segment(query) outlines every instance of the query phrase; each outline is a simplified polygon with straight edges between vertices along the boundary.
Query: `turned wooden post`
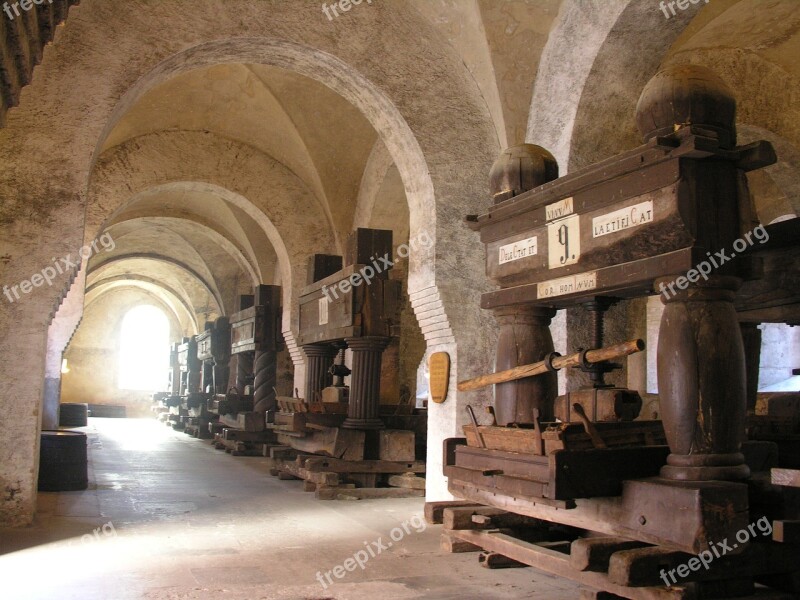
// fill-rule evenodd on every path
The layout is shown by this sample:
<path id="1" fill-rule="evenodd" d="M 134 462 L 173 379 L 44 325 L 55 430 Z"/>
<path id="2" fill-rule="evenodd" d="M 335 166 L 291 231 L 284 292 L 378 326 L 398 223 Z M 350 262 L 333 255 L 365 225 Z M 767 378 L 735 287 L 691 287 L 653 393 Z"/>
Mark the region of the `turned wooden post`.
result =
<path id="1" fill-rule="evenodd" d="M 746 375 L 743 343 L 733 301 L 741 280 L 728 276 L 715 276 L 705 282 L 701 281 L 667 299 L 662 296 L 665 307 L 661 322 L 657 358 L 658 383 L 663 424 L 671 452 L 660 474 L 665 478 L 691 481 L 744 479 L 750 475 L 740 450 L 745 434 L 746 400 Z M 661 281 L 668 283 L 673 279 L 656 280 L 656 290 Z"/>
<path id="2" fill-rule="evenodd" d="M 392 338 L 375 336 L 366 336 L 356 338 L 347 338 L 346 341 L 352 352 L 352 362 L 351 385 L 347 419 L 343 423 L 343 427 L 353 429 L 380 429 L 385 426 L 379 418 L 381 369 L 382 354 Z"/>
<path id="3" fill-rule="evenodd" d="M 494 309 L 499 328 L 495 366 L 495 372 L 506 370 L 518 366 L 541 361 L 554 350 L 553 342 L 549 327 L 552 318 L 556 311 L 550 308 L 529 306 L 513 306 Z M 494 405 L 496 421 L 499 426 L 506 426 L 513 423 L 522 424 L 534 424 L 534 409 L 539 409 L 541 421 L 552 421 L 554 400 L 557 394 L 557 374 L 552 372 L 515 381 L 495 384 Z"/>
<path id="4" fill-rule="evenodd" d="M 338 352 L 337 348 L 330 344 L 322 343 L 304 345 L 303 349 L 306 356 L 306 365 L 304 398 L 307 403 L 318 402 L 321 397 L 321 391 L 331 383 L 331 377 L 329 370 Z"/>

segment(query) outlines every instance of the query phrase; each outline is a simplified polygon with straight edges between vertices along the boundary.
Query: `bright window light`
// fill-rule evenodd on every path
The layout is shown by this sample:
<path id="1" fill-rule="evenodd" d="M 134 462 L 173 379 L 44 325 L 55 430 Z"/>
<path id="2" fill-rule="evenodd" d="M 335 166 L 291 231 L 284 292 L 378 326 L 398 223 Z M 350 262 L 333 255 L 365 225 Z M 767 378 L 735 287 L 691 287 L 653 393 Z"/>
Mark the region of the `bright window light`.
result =
<path id="1" fill-rule="evenodd" d="M 166 388 L 169 365 L 169 322 L 164 312 L 154 306 L 144 305 L 130 310 L 124 317 L 121 330 L 120 343 L 119 388 L 124 390 L 157 391 Z"/>

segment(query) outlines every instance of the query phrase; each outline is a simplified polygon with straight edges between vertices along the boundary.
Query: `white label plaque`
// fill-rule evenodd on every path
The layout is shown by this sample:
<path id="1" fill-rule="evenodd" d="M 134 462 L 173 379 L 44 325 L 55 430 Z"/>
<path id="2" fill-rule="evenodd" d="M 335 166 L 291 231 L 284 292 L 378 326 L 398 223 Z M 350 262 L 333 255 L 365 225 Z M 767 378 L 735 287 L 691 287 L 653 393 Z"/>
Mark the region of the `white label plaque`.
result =
<path id="1" fill-rule="evenodd" d="M 548 224 L 548 265 L 550 269 L 557 268 L 572 264 L 577 263 L 580 257 L 580 222 L 579 215 L 573 215 Z"/>
<path id="2" fill-rule="evenodd" d="M 323 297 L 318 300 L 319 325 L 326 325 L 329 319 L 328 308 L 329 300 L 327 296 L 323 295 Z"/>
<path id="3" fill-rule="evenodd" d="M 593 271 L 564 277 L 539 283 L 537 286 L 537 298 L 539 299 L 575 293 L 595 289 L 597 286 L 596 271 Z"/>
<path id="4" fill-rule="evenodd" d="M 561 218 L 570 214 L 574 211 L 573 202 L 573 197 L 569 197 L 554 203 L 546 206 L 546 220 L 549 221 Z"/>
<path id="5" fill-rule="evenodd" d="M 500 265 L 532 256 L 536 255 L 538 251 L 537 242 L 537 237 L 535 236 L 504 245 L 499 248 L 498 259 Z"/>
<path id="6" fill-rule="evenodd" d="M 603 215 L 593 218 L 592 229 L 594 238 L 600 237 L 609 234 L 648 223 L 653 221 L 653 201 L 650 200 Z"/>

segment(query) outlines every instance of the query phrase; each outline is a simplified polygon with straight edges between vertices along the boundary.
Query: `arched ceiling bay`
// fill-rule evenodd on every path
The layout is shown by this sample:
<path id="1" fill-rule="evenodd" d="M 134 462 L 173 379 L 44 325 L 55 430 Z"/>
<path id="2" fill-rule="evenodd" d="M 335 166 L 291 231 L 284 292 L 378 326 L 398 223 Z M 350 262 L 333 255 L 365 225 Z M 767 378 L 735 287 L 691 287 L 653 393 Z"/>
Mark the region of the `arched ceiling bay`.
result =
<path id="1" fill-rule="evenodd" d="M 137 137 L 160 131 L 185 131 L 210 132 L 255 148 L 287 167 L 312 190 L 339 238 L 347 235 L 352 222 L 354 203 L 364 166 L 377 136 L 376 132 L 359 111 L 343 98 L 318 82 L 282 69 L 263 65 L 219 64 L 178 75 L 150 90 L 127 112 L 108 137 L 103 147 L 103 152 Z"/>

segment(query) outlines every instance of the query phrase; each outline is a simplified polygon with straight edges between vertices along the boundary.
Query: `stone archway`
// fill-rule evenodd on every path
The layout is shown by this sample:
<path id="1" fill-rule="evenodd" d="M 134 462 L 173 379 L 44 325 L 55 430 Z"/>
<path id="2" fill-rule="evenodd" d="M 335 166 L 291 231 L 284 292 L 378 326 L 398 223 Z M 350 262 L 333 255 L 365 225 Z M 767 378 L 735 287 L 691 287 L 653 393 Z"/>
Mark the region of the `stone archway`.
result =
<path id="1" fill-rule="evenodd" d="M 90 156 L 138 93 L 164 77 L 204 64 L 252 61 L 306 74 L 320 81 L 355 105 L 376 129 L 400 170 L 409 202 L 412 236 L 426 226 L 436 243 L 433 250 L 412 255 L 410 285 L 413 304 L 429 348 L 449 351 L 453 357 L 452 390 L 456 379 L 489 370 L 492 335 L 473 337 L 475 331 L 491 330 L 477 298 L 486 285 L 472 274 L 483 271 L 483 252 L 462 222 L 463 215 L 485 207 L 486 173 L 499 149 L 491 117 L 478 88 L 457 54 L 416 11 L 387 3 L 349 14 L 350 35 L 331 35 L 316 5 L 273 4 L 266 20 L 264 3 L 256 0 L 236 0 L 236 19 L 220 18 L 218 6 L 209 0 L 182 0 L 157 4 L 141 1 L 84 0 L 71 16 L 54 45 L 48 47 L 34 81 L 26 88 L 24 101 L 9 113 L 6 127 L 0 133 L 0 158 L 7 167 L 0 176 L 1 219 L 8 225 L 3 243 L 4 273 L 12 282 L 31 276 L 53 257 L 73 252 L 84 240 L 84 212 L 95 160 Z M 0 408 L 14 424 L 7 433 L 23 451 L 0 446 L 0 484 L 14 486 L 13 500 L 0 504 L 0 521 L 11 523 L 28 523 L 34 510 L 38 415 L 41 397 L 47 323 L 71 287 L 65 277 L 57 287 L 41 290 L 26 303 L 13 305 L 0 318 L 0 361 L 4 373 L 24 373 L 18 377 L 0 377 L 0 399 Z M 441 438 L 457 434 L 465 399 L 453 394 L 446 404 L 432 409 L 431 498 L 446 496 L 439 452 Z M 21 365 L 16 340 L 27 340 L 26 364 Z M 80 305 L 82 292 L 70 293 L 66 303 Z M 424 38 L 425 44 L 407 45 L 410 37 Z"/>

